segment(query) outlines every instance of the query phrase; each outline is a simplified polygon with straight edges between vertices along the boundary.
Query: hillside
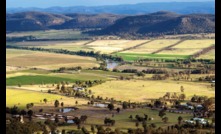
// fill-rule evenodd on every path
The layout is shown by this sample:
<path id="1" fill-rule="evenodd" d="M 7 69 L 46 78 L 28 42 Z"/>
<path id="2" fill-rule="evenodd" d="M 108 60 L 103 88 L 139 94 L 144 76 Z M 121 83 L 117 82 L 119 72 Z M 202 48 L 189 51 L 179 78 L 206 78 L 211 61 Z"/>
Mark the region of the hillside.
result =
<path id="1" fill-rule="evenodd" d="M 41 12 L 21 12 L 23 13 L 7 14 L 6 15 L 6 31 L 23 31 L 40 30 L 44 30 L 48 29 L 48 26 L 51 26 L 61 24 L 71 19 L 70 17 L 58 14 L 45 13 Z"/>
<path id="2" fill-rule="evenodd" d="M 114 25 L 108 27 L 102 30 L 89 32 L 90 34 L 101 35 L 119 35 L 123 36 L 132 35 L 147 35 L 152 36 L 152 35 L 173 34 L 180 34 L 201 33 L 214 33 L 215 31 L 215 15 L 205 14 L 199 14 L 181 15 L 170 12 L 162 11 L 158 12 L 152 14 L 136 16 L 132 16 L 126 17 L 117 21 Z"/>
<path id="3" fill-rule="evenodd" d="M 73 14 L 66 14 L 66 16 L 68 16 L 72 18 L 71 20 L 67 21 L 64 23 L 59 25 L 53 26 L 50 28 L 57 29 L 63 29 L 80 28 L 103 28 L 111 25 L 114 24 L 117 19 L 124 17 L 123 15 L 119 15 L 105 14 Z"/>
<path id="4" fill-rule="evenodd" d="M 20 12 L 22 13 L 17 13 L 11 14 L 7 13 L 6 16 L 6 31 L 33 31 L 37 30 L 58 29 L 64 29 L 83 28 L 103 28 L 112 25 L 118 19 L 124 17 L 123 15 L 102 14 L 67 14 L 65 15 L 48 13 L 40 12 Z"/>

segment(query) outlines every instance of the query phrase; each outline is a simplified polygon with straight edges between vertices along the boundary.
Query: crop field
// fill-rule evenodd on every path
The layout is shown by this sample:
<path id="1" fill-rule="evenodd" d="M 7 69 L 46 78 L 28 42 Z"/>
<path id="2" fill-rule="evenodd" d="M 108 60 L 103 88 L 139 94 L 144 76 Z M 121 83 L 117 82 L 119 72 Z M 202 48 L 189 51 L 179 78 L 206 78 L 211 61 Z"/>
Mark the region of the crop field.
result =
<path id="1" fill-rule="evenodd" d="M 21 75 L 23 76 L 18 76 L 7 78 L 6 79 L 6 84 L 7 86 L 12 85 L 17 85 L 19 84 L 24 85 L 39 84 L 46 83 L 44 84 L 51 83 L 57 83 L 62 81 L 66 81 L 73 82 L 77 80 L 75 79 L 67 78 L 59 77 L 51 76 L 35 75 Z"/>
<path id="2" fill-rule="evenodd" d="M 119 51 L 126 48 L 135 46 L 145 42 L 149 40 L 98 40 L 96 41 L 91 43 L 86 46 L 89 46 L 95 50 L 95 51 L 99 51 L 103 53 L 109 53 L 117 51 Z"/>
<path id="3" fill-rule="evenodd" d="M 118 100 L 120 100 L 129 101 L 127 100 L 143 102 L 149 99 L 156 99 L 163 96 L 167 92 L 174 92 L 181 93 L 180 91 L 180 87 L 183 86 L 185 90 L 184 92 L 187 98 L 193 96 L 194 94 L 199 95 L 204 95 L 210 97 L 215 95 L 215 89 L 213 88 L 209 88 L 210 84 L 211 83 L 204 83 L 188 82 L 184 82 L 164 81 L 156 81 L 150 80 L 146 81 L 142 80 L 132 80 L 128 81 L 108 81 L 100 85 L 90 88 L 95 95 L 99 95 L 104 97 L 103 98 L 107 97 L 110 98 L 112 97 Z"/>
<path id="4" fill-rule="evenodd" d="M 23 108 L 25 107 L 27 103 L 34 103 L 35 107 L 36 105 L 47 106 L 53 106 L 55 100 L 57 100 L 61 101 L 61 97 L 62 98 L 62 102 L 67 105 L 73 105 L 76 100 L 77 100 L 79 105 L 88 103 L 86 101 L 82 99 L 76 99 L 59 95 L 45 93 L 32 91 L 25 90 L 19 89 L 6 89 L 6 105 L 7 107 L 11 107 L 15 105 L 16 105 L 21 108 Z M 48 104 L 44 104 L 43 99 L 46 98 L 48 102 L 46 103 Z M 39 101 L 42 100 L 42 102 Z"/>
<path id="5" fill-rule="evenodd" d="M 62 67 L 71 67 L 80 66 L 84 68 L 93 67 L 98 66 L 96 59 L 89 57 L 75 56 L 71 55 L 57 54 L 52 53 L 40 52 L 29 51 L 31 53 L 24 54 L 23 56 L 23 51 L 26 52 L 28 52 L 27 51 L 21 50 L 6 49 L 6 65 L 9 66 L 13 66 L 30 67 L 34 67 L 46 69 L 54 69 Z"/>
<path id="6" fill-rule="evenodd" d="M 215 49 L 211 50 L 208 52 L 204 54 L 199 56 L 199 57 L 196 58 L 199 59 L 215 59 Z"/>
<path id="7" fill-rule="evenodd" d="M 151 59 L 185 59 L 189 57 L 188 55 L 181 55 L 175 54 L 177 55 L 171 54 L 146 54 L 138 53 L 140 54 L 136 53 L 127 53 L 121 52 L 123 53 L 118 53 L 115 55 L 121 56 L 124 60 L 128 61 L 132 61 L 135 60 L 148 58 Z"/>
<path id="8" fill-rule="evenodd" d="M 89 42 L 90 41 L 77 41 L 75 42 L 66 42 L 65 44 L 65 42 L 50 44 L 52 45 L 48 44 L 50 45 L 36 46 L 37 47 L 47 48 L 56 49 L 65 49 L 71 51 L 78 51 L 82 50 L 87 51 L 93 51 L 93 49 L 89 47 L 83 45 L 85 44 Z"/>
<path id="9" fill-rule="evenodd" d="M 169 46 L 178 42 L 180 40 L 174 40 L 176 39 L 172 40 L 173 39 L 169 40 L 155 40 L 151 42 L 145 44 L 141 46 L 134 49 L 133 49 L 126 51 L 123 52 L 127 53 L 142 53 L 149 54 L 153 52 L 163 48 Z"/>
<path id="10" fill-rule="evenodd" d="M 215 40 L 213 39 L 209 39 L 205 40 L 187 40 L 173 47 L 174 48 L 179 48 L 183 49 L 188 48 L 192 48 L 194 49 L 197 48 L 195 49 L 199 48 L 199 49 L 208 47 L 214 44 L 215 44 Z"/>
<path id="11" fill-rule="evenodd" d="M 8 34 L 6 34 L 6 36 L 11 37 L 29 36 L 33 36 L 37 38 L 38 39 L 77 39 L 81 38 L 90 37 L 86 34 L 82 34 L 82 33 L 83 32 L 79 31 L 74 30 L 76 31 L 69 29 L 70 30 L 65 29 L 67 30 L 53 30 L 39 31 L 23 32 L 15 32 Z"/>
<path id="12" fill-rule="evenodd" d="M 215 40 L 213 39 L 210 39 L 206 40 L 187 40 L 173 47 L 169 50 L 164 50 L 158 53 L 159 54 L 175 54 L 179 55 L 177 54 L 184 55 L 191 55 L 203 49 L 215 44 Z"/>

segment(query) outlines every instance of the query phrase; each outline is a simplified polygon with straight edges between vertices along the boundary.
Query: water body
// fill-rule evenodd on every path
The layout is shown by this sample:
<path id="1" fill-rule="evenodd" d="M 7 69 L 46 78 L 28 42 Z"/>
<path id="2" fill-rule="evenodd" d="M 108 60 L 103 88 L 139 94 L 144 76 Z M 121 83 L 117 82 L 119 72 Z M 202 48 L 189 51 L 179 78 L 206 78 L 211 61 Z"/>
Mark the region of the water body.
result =
<path id="1" fill-rule="evenodd" d="M 121 63 L 109 60 L 105 60 L 105 61 L 107 65 L 107 69 L 113 69 L 119 65 Z"/>
<path id="2" fill-rule="evenodd" d="M 63 109 L 59 109 L 59 112 L 66 113 L 76 109 L 72 108 L 61 108 Z"/>
<path id="3" fill-rule="evenodd" d="M 96 103 L 94 104 L 93 105 L 93 106 L 102 108 L 106 108 L 108 105 L 109 104 Z"/>
<path id="4" fill-rule="evenodd" d="M 75 122 L 72 120 L 68 120 L 67 123 L 72 124 Z"/>

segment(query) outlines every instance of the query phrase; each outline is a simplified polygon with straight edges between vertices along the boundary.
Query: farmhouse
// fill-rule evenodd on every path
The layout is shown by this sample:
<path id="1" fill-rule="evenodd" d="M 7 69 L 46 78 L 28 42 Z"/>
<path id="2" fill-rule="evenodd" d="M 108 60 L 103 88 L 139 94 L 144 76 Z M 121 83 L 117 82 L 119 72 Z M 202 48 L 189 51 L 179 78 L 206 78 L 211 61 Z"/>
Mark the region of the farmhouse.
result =
<path id="1" fill-rule="evenodd" d="M 84 90 L 84 88 L 82 87 L 74 87 L 73 90 L 77 91 Z"/>

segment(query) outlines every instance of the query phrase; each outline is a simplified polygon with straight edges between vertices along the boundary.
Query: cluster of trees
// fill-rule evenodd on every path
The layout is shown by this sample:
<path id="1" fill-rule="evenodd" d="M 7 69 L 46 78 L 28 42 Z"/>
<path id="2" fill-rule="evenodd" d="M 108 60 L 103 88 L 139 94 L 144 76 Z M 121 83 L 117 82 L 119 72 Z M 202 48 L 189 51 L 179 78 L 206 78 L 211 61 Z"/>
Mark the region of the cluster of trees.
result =
<path id="1" fill-rule="evenodd" d="M 6 124 L 6 134 L 32 134 L 38 131 L 43 131 L 44 134 L 48 134 L 48 131 L 46 129 L 46 125 L 42 123 L 38 122 L 37 123 L 32 121 L 30 122 L 22 123 L 20 122 L 15 119 L 10 119 L 9 118 L 10 122 L 9 124 Z"/>
<path id="2" fill-rule="evenodd" d="M 153 80 L 165 80 L 169 78 L 169 74 L 159 75 L 161 74 L 154 74 L 152 77 Z"/>
<path id="3" fill-rule="evenodd" d="M 109 118 L 105 118 L 104 120 L 104 124 L 110 126 L 114 126 L 115 124 L 115 120 L 113 120 Z"/>
<path id="4" fill-rule="evenodd" d="M 61 73 L 67 70 L 73 71 L 77 71 L 82 69 L 82 67 L 80 66 L 76 66 L 78 67 L 72 67 L 68 68 L 66 67 L 62 67 L 58 69 L 53 71 L 54 72 L 60 72 Z"/>
<path id="5" fill-rule="evenodd" d="M 11 42 L 25 41 L 35 40 L 36 38 L 33 36 L 23 36 L 19 37 L 6 37 L 6 41 Z"/>
<path id="6" fill-rule="evenodd" d="M 119 62 L 123 61 L 123 58 L 118 56 L 116 56 L 105 54 L 100 54 L 99 52 L 89 51 L 82 51 L 84 50 L 76 51 L 72 51 L 61 49 L 49 49 L 45 48 L 29 47 L 24 47 L 11 45 L 7 45 L 6 48 L 19 49 L 29 50 L 36 51 L 44 51 L 48 52 L 57 53 L 65 54 L 74 55 L 85 56 L 92 57 L 100 59 L 108 59 L 114 61 L 119 61 Z"/>

